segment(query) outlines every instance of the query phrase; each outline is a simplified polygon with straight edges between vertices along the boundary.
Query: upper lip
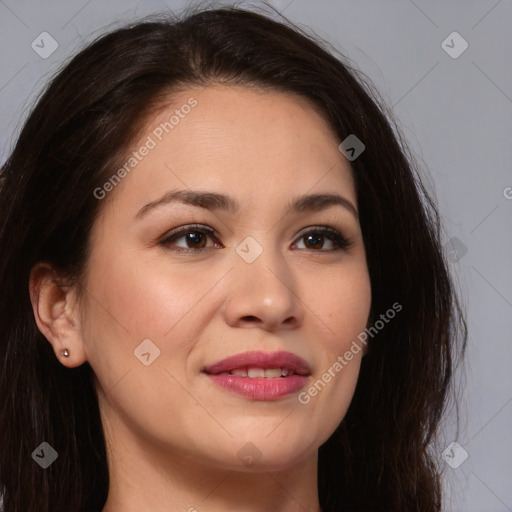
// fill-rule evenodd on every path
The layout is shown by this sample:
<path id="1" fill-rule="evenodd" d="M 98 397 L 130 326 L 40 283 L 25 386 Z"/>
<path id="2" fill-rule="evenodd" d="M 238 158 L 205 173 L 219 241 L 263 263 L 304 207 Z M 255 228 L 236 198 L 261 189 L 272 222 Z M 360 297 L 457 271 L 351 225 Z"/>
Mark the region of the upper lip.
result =
<path id="1" fill-rule="evenodd" d="M 217 374 L 237 369 L 248 368 L 272 369 L 277 368 L 292 370 L 297 374 L 304 375 L 310 375 L 310 369 L 308 363 L 300 357 L 292 353 L 284 351 L 280 351 L 269 353 L 258 351 L 247 351 L 249 352 L 240 353 L 226 358 L 204 368 L 203 372 L 210 374 Z"/>

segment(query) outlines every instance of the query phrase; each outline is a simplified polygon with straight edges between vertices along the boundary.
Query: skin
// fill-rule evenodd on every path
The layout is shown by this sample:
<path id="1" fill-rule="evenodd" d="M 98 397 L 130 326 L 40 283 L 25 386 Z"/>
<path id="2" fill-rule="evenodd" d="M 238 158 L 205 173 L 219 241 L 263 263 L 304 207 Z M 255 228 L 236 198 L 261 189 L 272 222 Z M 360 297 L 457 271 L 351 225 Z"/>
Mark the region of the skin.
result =
<path id="1" fill-rule="evenodd" d="M 299 402 L 295 393 L 274 401 L 251 400 L 219 388 L 201 371 L 204 366 L 245 350 L 291 351 L 308 361 L 311 371 L 306 390 L 343 355 L 367 324 L 371 301 L 371 289 L 360 225 L 355 214 L 338 204 L 317 212 L 287 213 L 286 202 L 302 194 L 337 193 L 358 208 L 350 163 L 338 149 L 339 141 L 323 118 L 304 98 L 239 86 L 214 85 L 206 88 L 193 88 L 173 94 L 168 105 L 148 122 L 132 149 L 136 150 L 152 131 L 192 96 L 199 103 L 106 197 L 91 234 L 92 254 L 82 277 L 83 297 L 78 286 L 58 286 L 59 278 L 49 265 L 42 263 L 33 268 L 30 286 L 36 321 L 63 365 L 75 367 L 88 361 L 94 371 L 109 457 L 110 479 L 109 496 L 103 512 L 223 511 L 256 512 L 319 511 L 317 480 L 318 448 L 328 439 L 343 418 L 352 399 L 364 350 L 359 353 L 306 405 Z M 173 202 L 147 211 L 143 218 L 134 218 L 143 206 L 178 188 L 226 193 L 242 205 L 237 214 Z M 178 253 L 175 249 L 195 247 L 182 236 L 164 246 L 158 242 L 174 228 L 194 223 L 212 227 L 219 237 L 200 236 L 203 251 Z M 350 247 L 331 253 L 336 244 L 327 234 L 322 244 L 304 237 L 305 228 L 329 225 L 351 241 Z M 264 249 L 255 262 L 247 263 L 234 249 L 249 235 Z M 147 338 L 159 348 L 161 355 L 146 367 L 133 352 Z M 249 442 L 261 459 L 249 468 L 236 453 Z M 59 354 L 66 347 L 71 355 L 66 358 Z"/>

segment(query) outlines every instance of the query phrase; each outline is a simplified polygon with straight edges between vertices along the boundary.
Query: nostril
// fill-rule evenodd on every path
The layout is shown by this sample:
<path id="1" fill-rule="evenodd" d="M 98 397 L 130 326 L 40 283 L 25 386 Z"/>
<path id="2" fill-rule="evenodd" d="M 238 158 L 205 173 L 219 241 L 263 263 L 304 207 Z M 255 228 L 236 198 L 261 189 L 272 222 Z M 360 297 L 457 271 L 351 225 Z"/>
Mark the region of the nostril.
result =
<path id="1" fill-rule="evenodd" d="M 247 315 L 249 316 L 245 316 L 244 315 L 243 320 L 253 321 L 258 320 L 258 318 L 252 315 Z"/>

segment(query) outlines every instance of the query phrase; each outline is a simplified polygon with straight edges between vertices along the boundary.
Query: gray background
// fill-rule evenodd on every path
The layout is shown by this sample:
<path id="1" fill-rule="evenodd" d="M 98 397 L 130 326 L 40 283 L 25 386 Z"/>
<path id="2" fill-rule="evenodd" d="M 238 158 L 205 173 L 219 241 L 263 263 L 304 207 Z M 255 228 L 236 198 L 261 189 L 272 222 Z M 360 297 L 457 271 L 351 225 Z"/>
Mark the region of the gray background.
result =
<path id="1" fill-rule="evenodd" d="M 457 436 L 452 414 L 446 423 L 438 457 L 445 470 L 445 511 L 512 511 L 512 444 L 510 434 L 512 421 L 512 343 L 512 270 L 512 170 L 512 61 L 512 0 L 451 1 L 403 0 L 308 0 L 276 0 L 269 3 L 281 10 L 291 21 L 310 28 L 353 60 L 359 68 L 371 78 L 400 121 L 401 128 L 435 187 L 444 223 L 444 243 L 457 247 L 450 264 L 468 311 L 469 345 L 466 366 L 457 374 L 462 424 Z M 21 123 L 44 83 L 69 55 L 103 31 L 106 25 L 130 21 L 141 16 L 170 8 L 178 11 L 190 3 L 179 1 L 109 1 L 90 0 L 56 1 L 0 0 L 0 162 L 4 162 Z M 49 32 L 59 45 L 53 54 L 43 60 L 30 45 L 44 31 Z M 454 440 L 470 455 L 456 470 L 444 462 L 441 453 Z M 456 30 L 470 46 L 457 58 L 452 58 L 440 44 Z M 448 40 L 448 44 L 458 51 L 461 42 Z"/>

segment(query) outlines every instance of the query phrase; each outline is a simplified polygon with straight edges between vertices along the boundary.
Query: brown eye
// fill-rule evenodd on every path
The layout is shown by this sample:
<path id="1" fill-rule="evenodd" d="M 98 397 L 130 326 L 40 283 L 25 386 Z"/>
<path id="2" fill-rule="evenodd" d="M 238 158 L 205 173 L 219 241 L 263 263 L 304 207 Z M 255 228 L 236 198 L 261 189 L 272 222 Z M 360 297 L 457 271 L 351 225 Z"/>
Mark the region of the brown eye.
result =
<path id="1" fill-rule="evenodd" d="M 188 226 L 171 231 L 159 244 L 169 249 L 179 251 L 188 251 L 193 252 L 208 249 L 207 244 L 209 237 L 214 239 L 215 235 L 214 231 L 208 228 L 204 227 Z M 177 244 L 181 240 L 183 240 L 180 245 Z"/>
<path id="2" fill-rule="evenodd" d="M 196 231 L 195 231 L 187 233 L 184 237 L 186 241 L 186 243 L 191 245 L 190 249 L 191 248 L 204 248 L 204 247 L 206 243 L 206 237 L 204 233 Z"/>
<path id="3" fill-rule="evenodd" d="M 333 252 L 343 250 L 353 244 L 336 230 L 325 226 L 311 229 L 300 236 L 299 241 L 304 241 L 304 249 L 320 252 Z M 324 247 L 326 242 L 331 245 L 326 250 Z"/>
<path id="4" fill-rule="evenodd" d="M 324 243 L 324 238 L 322 235 L 310 234 L 303 237 L 306 241 L 305 245 L 306 245 L 307 248 L 320 249 L 323 247 Z"/>

